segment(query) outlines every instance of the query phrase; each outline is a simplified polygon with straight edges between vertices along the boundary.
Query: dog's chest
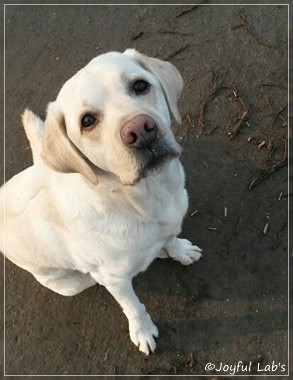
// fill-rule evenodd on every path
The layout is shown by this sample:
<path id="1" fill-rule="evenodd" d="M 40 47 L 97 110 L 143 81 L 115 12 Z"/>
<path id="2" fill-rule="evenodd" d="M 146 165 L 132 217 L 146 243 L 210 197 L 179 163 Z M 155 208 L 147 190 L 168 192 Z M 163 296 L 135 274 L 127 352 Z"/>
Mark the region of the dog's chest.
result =
<path id="1" fill-rule="evenodd" d="M 113 266 L 124 273 L 134 275 L 143 270 L 155 259 L 170 237 L 175 236 L 180 232 L 182 220 L 187 208 L 187 195 L 182 182 L 176 184 L 167 182 L 159 183 L 155 181 L 149 181 L 121 193 L 115 192 L 105 194 L 101 192 L 97 198 L 90 198 L 87 202 L 77 203 L 81 208 L 80 212 L 76 211 L 76 217 L 70 228 L 66 233 L 70 235 L 66 240 L 77 267 L 83 267 L 83 271 L 94 271 Z"/>
<path id="2" fill-rule="evenodd" d="M 98 241 L 113 250 L 135 249 L 146 249 L 154 244 L 159 240 L 163 240 L 172 235 L 178 234 L 187 205 L 187 197 L 185 189 L 181 188 L 180 191 L 173 192 L 169 192 L 165 189 L 161 189 L 161 192 L 142 194 L 137 197 L 130 197 L 124 198 L 114 194 L 108 200 L 107 205 L 103 204 L 96 205 L 90 202 L 83 208 L 82 212 L 77 212 L 75 220 L 71 225 L 69 231 L 73 235 L 79 236 L 82 240 L 93 241 Z"/>

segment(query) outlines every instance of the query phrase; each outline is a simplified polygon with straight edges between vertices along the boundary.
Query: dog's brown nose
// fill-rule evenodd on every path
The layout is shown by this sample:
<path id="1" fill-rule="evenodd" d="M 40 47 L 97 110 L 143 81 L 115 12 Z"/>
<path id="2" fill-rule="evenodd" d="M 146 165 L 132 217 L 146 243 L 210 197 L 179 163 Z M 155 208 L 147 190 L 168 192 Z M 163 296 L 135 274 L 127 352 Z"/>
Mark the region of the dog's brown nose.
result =
<path id="1" fill-rule="evenodd" d="M 143 114 L 136 116 L 130 120 L 125 123 L 122 127 L 120 131 L 120 135 L 123 142 L 126 145 L 140 149 L 151 145 L 152 142 L 156 139 L 157 131 L 157 126 L 153 119 L 147 115 Z"/>

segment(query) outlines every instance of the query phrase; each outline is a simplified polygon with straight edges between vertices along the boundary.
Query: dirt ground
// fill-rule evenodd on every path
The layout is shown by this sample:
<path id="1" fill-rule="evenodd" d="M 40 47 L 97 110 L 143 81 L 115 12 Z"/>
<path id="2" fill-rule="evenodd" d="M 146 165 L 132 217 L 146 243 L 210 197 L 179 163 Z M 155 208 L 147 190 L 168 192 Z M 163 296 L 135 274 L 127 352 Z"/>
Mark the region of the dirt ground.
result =
<path id="1" fill-rule="evenodd" d="M 119 306 L 102 286 L 96 286 L 72 298 L 62 297 L 43 287 L 29 274 L 5 260 L 5 375 L 16 375 L 149 375 L 229 375 L 227 368 L 241 362 L 250 367 L 250 371 L 237 371 L 240 375 L 288 374 L 288 291 L 287 200 L 288 194 L 287 175 L 288 84 L 287 80 L 288 8 L 283 5 L 262 6 L 210 5 L 206 2 L 203 6 L 74 6 L 6 6 L 5 89 L 5 115 L 6 181 L 32 163 L 31 154 L 21 126 L 20 116 L 26 106 L 44 117 L 47 103 L 55 98 L 63 83 L 97 54 L 132 47 L 148 55 L 169 60 L 181 71 L 186 86 L 179 104 L 184 125 L 174 125 L 174 131 L 184 150 L 182 159 L 186 172 L 190 203 L 181 234 L 204 249 L 204 259 L 188 268 L 172 261 L 156 260 L 146 272 L 136 277 L 134 284 L 137 293 L 157 325 L 160 333 L 155 354 L 145 358 L 129 340 L 127 322 Z M 209 362 L 215 365 L 209 370 L 206 366 Z"/>

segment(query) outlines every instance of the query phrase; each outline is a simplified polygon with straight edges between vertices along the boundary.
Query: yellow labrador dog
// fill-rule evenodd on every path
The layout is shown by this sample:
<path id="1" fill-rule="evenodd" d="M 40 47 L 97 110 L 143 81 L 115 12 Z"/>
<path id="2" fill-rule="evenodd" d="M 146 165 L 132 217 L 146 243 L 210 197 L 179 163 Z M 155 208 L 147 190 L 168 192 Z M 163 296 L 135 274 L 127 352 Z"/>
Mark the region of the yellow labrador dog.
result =
<path id="1" fill-rule="evenodd" d="M 145 354 L 155 350 L 158 331 L 142 303 L 138 299 L 132 287 L 132 279 L 140 272 L 145 270 L 156 257 L 170 257 L 187 266 L 201 258 L 201 249 L 187 240 L 175 237 L 180 233 L 182 220 L 187 210 L 188 199 L 184 184 L 184 172 L 179 160 L 181 150 L 171 131 L 169 109 L 180 123 L 177 104 L 183 85 L 181 76 L 173 64 L 143 55 L 130 48 L 123 53 L 111 52 L 97 57 L 64 84 L 56 100 L 49 104 L 45 123 L 27 109 L 23 116 L 23 124 L 32 149 L 34 164 L 11 179 L 0 191 L 5 191 L 6 214 L 1 216 L 1 223 L 5 225 L 5 238 L 1 240 L 1 249 L 12 262 L 30 272 L 44 286 L 62 295 L 72 296 L 97 283 L 104 285 L 121 306 L 128 320 L 131 341 Z"/>

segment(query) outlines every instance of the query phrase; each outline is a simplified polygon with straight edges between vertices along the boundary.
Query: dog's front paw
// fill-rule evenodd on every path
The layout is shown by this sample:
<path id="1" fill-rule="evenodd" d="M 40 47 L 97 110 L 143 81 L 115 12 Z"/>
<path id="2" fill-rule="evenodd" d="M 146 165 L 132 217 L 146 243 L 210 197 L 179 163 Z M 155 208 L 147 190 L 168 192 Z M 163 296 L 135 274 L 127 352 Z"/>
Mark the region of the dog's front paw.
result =
<path id="1" fill-rule="evenodd" d="M 129 326 L 130 338 L 133 343 L 138 346 L 139 350 L 147 355 L 151 352 L 149 351 L 154 352 L 156 347 L 156 343 L 154 338 L 158 338 L 158 330 L 152 321 L 148 313 L 145 312 L 143 315 L 138 318 L 134 318 L 129 320 Z"/>
<path id="2" fill-rule="evenodd" d="M 189 240 L 185 239 L 181 239 L 177 238 L 175 242 L 169 246 L 168 246 L 167 250 L 170 257 L 184 265 L 189 265 L 199 260 L 202 256 L 202 250 L 197 246 L 192 244 Z"/>

